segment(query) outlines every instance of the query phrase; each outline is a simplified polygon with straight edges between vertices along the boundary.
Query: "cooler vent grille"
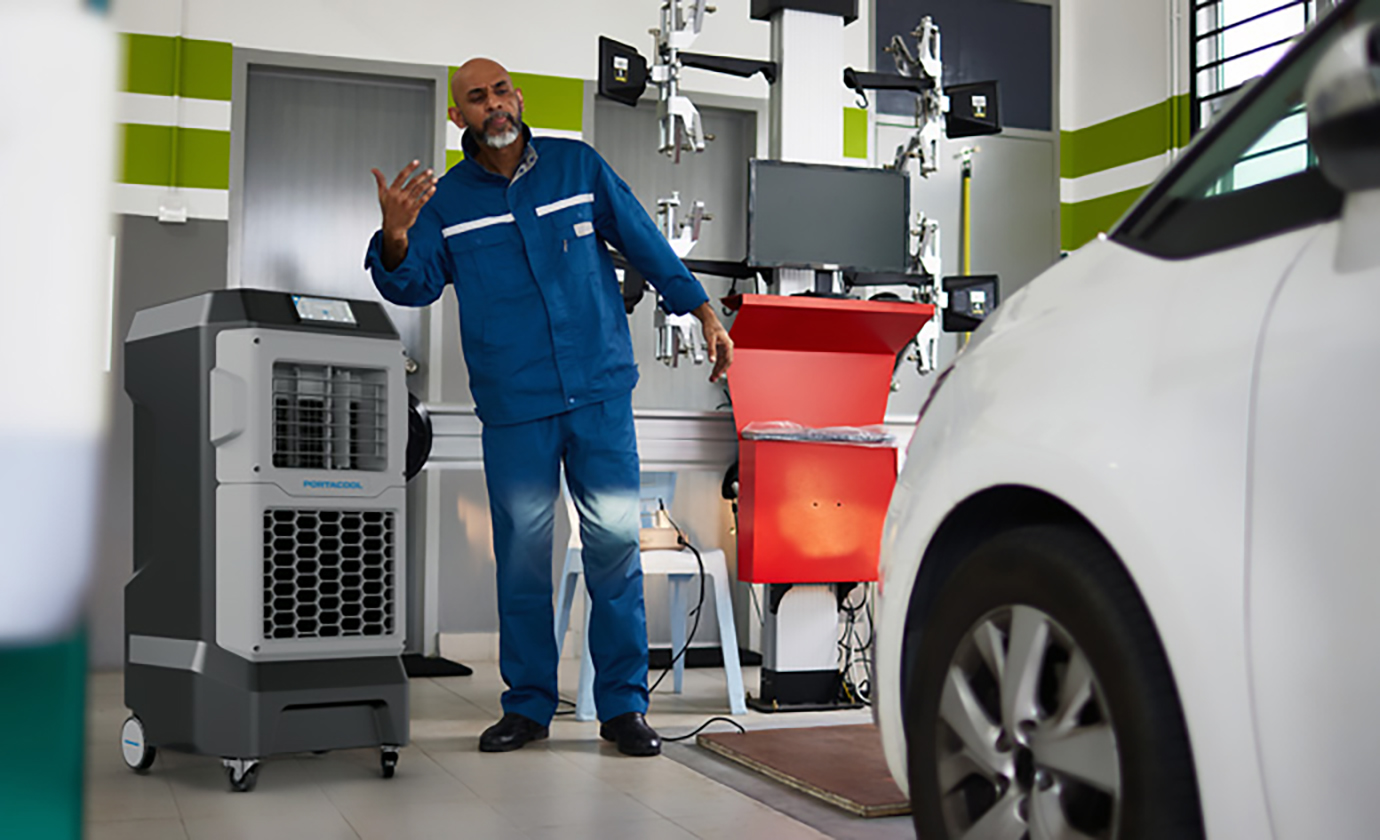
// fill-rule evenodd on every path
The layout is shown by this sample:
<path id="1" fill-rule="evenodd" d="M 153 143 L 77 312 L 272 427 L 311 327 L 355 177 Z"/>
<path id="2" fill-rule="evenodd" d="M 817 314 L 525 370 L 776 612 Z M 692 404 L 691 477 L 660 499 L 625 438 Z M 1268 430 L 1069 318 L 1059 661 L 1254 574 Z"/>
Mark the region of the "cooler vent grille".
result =
<path id="1" fill-rule="evenodd" d="M 279 468 L 380 471 L 386 469 L 387 441 L 387 373 L 383 370 L 277 361 L 273 368 L 273 464 Z"/>
<path id="2" fill-rule="evenodd" d="M 264 568 L 263 638 L 268 639 L 290 639 L 387 636 L 394 631 L 395 603 L 395 516 L 394 511 L 301 509 L 268 509 L 263 514 Z"/>

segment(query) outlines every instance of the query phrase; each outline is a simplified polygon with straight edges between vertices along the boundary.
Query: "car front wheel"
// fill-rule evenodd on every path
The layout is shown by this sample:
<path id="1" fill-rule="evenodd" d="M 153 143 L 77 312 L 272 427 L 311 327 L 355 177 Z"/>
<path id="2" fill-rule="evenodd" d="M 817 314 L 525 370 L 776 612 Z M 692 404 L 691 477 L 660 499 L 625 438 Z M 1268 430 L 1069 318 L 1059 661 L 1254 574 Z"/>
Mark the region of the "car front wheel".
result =
<path id="1" fill-rule="evenodd" d="M 983 840 L 1078 840 L 1082 838 L 1199 838 L 1203 836 L 1193 765 L 1177 693 L 1157 634 L 1136 589 L 1111 550 L 1098 536 L 1068 527 L 1037 526 L 1008 531 L 980 545 L 955 568 L 926 616 L 917 642 L 906 709 L 908 762 L 916 831 L 919 837 Z"/>

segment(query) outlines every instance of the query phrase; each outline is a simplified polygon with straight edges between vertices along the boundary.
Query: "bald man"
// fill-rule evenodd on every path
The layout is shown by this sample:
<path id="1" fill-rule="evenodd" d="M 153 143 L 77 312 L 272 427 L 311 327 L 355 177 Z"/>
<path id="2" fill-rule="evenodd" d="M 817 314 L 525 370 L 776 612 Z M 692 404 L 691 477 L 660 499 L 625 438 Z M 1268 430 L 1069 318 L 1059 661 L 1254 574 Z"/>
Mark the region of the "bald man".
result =
<path id="1" fill-rule="evenodd" d="M 621 252 L 660 292 L 665 307 L 676 315 L 692 311 L 701 322 L 716 381 L 732 362 L 732 343 L 702 288 L 674 253 L 630 190 L 590 146 L 570 139 L 534 138 L 523 122 L 523 97 L 502 65 L 476 58 L 458 69 L 452 80 L 451 120 L 463 130 L 464 160 L 438 179 L 414 161 L 390 182 L 374 169 L 383 218 L 365 261 L 382 296 L 399 305 L 426 306 L 452 284 L 458 300 L 462 344 L 477 413 L 483 424 L 483 450 L 496 553 L 503 717 L 479 738 L 481 751 L 502 753 L 546 737 L 558 702 L 551 569 L 554 512 L 562 464 L 579 517 L 585 579 L 592 600 L 588 640 L 596 671 L 594 693 L 603 737 L 627 755 L 659 755 L 661 741 L 643 718 L 648 705 L 646 628 L 638 538 L 640 481 L 631 399 L 637 376 L 626 315 L 607 244 Z"/>

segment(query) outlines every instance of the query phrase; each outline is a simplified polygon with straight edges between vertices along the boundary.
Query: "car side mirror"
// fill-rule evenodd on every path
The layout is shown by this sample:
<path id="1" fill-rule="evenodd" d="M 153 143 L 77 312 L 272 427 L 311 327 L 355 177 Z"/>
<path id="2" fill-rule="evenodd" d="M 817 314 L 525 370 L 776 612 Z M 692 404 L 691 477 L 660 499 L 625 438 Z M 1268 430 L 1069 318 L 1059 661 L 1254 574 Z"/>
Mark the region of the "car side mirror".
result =
<path id="1" fill-rule="evenodd" d="M 1356 27 L 1333 44 L 1314 68 L 1305 89 L 1309 139 L 1324 176 L 1335 186 L 1347 193 L 1380 189 L 1380 22 L 1373 21 Z"/>
<path id="2" fill-rule="evenodd" d="M 1345 194 L 1333 269 L 1343 274 L 1380 267 L 1380 239 L 1374 235 L 1380 227 L 1380 22 L 1368 21 L 1342 36 L 1330 47 L 1312 71 L 1305 89 L 1308 119 L 1309 140 L 1325 178 Z"/>

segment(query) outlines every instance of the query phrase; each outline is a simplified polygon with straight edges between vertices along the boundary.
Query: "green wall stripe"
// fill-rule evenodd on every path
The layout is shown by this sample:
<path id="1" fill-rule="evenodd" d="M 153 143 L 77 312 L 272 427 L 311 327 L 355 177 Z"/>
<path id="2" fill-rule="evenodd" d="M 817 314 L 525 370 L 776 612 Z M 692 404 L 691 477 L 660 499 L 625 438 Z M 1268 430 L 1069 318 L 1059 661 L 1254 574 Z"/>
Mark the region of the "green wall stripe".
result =
<path id="1" fill-rule="evenodd" d="M 182 63 L 183 67 L 181 96 L 192 98 L 225 101 L 231 101 L 233 70 L 233 46 L 227 42 L 183 39 Z"/>
<path id="2" fill-rule="evenodd" d="M 446 171 L 464 159 L 464 153 L 460 150 L 446 149 L 445 167 Z"/>
<path id="3" fill-rule="evenodd" d="M 524 101 L 524 121 L 533 128 L 581 132 L 583 128 L 584 84 L 581 79 L 513 72 L 511 77 L 516 87 L 522 90 Z M 452 78 L 458 67 L 449 67 L 448 79 Z M 448 95 L 449 105 L 455 105 L 453 95 Z"/>
<path id="4" fill-rule="evenodd" d="M 215 189 L 229 189 L 230 144 L 230 132 L 201 129 L 179 128 L 178 133 L 178 169 L 176 186 L 192 188 Z"/>
<path id="5" fill-rule="evenodd" d="M 513 82 L 523 91 L 525 119 L 531 127 L 580 132 L 583 128 L 584 84 L 582 80 L 569 78 L 531 74 L 512 73 Z"/>
<path id="6" fill-rule="evenodd" d="M 172 166 L 174 127 L 127 124 L 123 127 L 123 156 L 119 179 L 121 183 L 211 189 L 229 189 L 230 132 L 185 128 L 177 128 L 177 170 L 173 185 L 169 183 Z"/>
<path id="7" fill-rule="evenodd" d="M 1190 100 L 1188 94 L 1182 94 L 1153 105 L 1097 124 L 1073 131 L 1061 131 L 1060 169 L 1062 178 L 1075 178 L 1153 157 L 1186 145 L 1189 139 L 1189 118 Z"/>
<path id="8" fill-rule="evenodd" d="M 1146 189 L 1147 185 L 1076 203 L 1063 203 L 1060 208 L 1061 222 L 1061 248 L 1065 251 L 1073 251 L 1090 241 L 1099 233 L 1108 231 Z"/>
<path id="9" fill-rule="evenodd" d="M 169 126 L 159 126 L 136 124 L 124 124 L 122 137 L 123 155 L 119 178 L 120 183 L 168 186 L 169 182 L 173 129 Z"/>
<path id="10" fill-rule="evenodd" d="M 868 158 L 868 120 L 866 111 L 858 108 L 845 107 L 843 123 L 843 156 L 850 158 Z"/>
<path id="11" fill-rule="evenodd" d="M 122 90 L 133 93 L 169 96 L 174 95 L 175 38 L 169 37 L 125 33 L 123 37 L 125 66 Z"/>
<path id="12" fill-rule="evenodd" d="M 211 41 L 164 36 L 124 34 L 125 66 L 122 90 L 133 93 L 167 96 L 178 95 L 194 98 L 227 101 L 231 100 L 233 46 L 227 42 Z M 175 70 L 180 49 L 181 61 L 181 89 L 177 91 Z"/>

